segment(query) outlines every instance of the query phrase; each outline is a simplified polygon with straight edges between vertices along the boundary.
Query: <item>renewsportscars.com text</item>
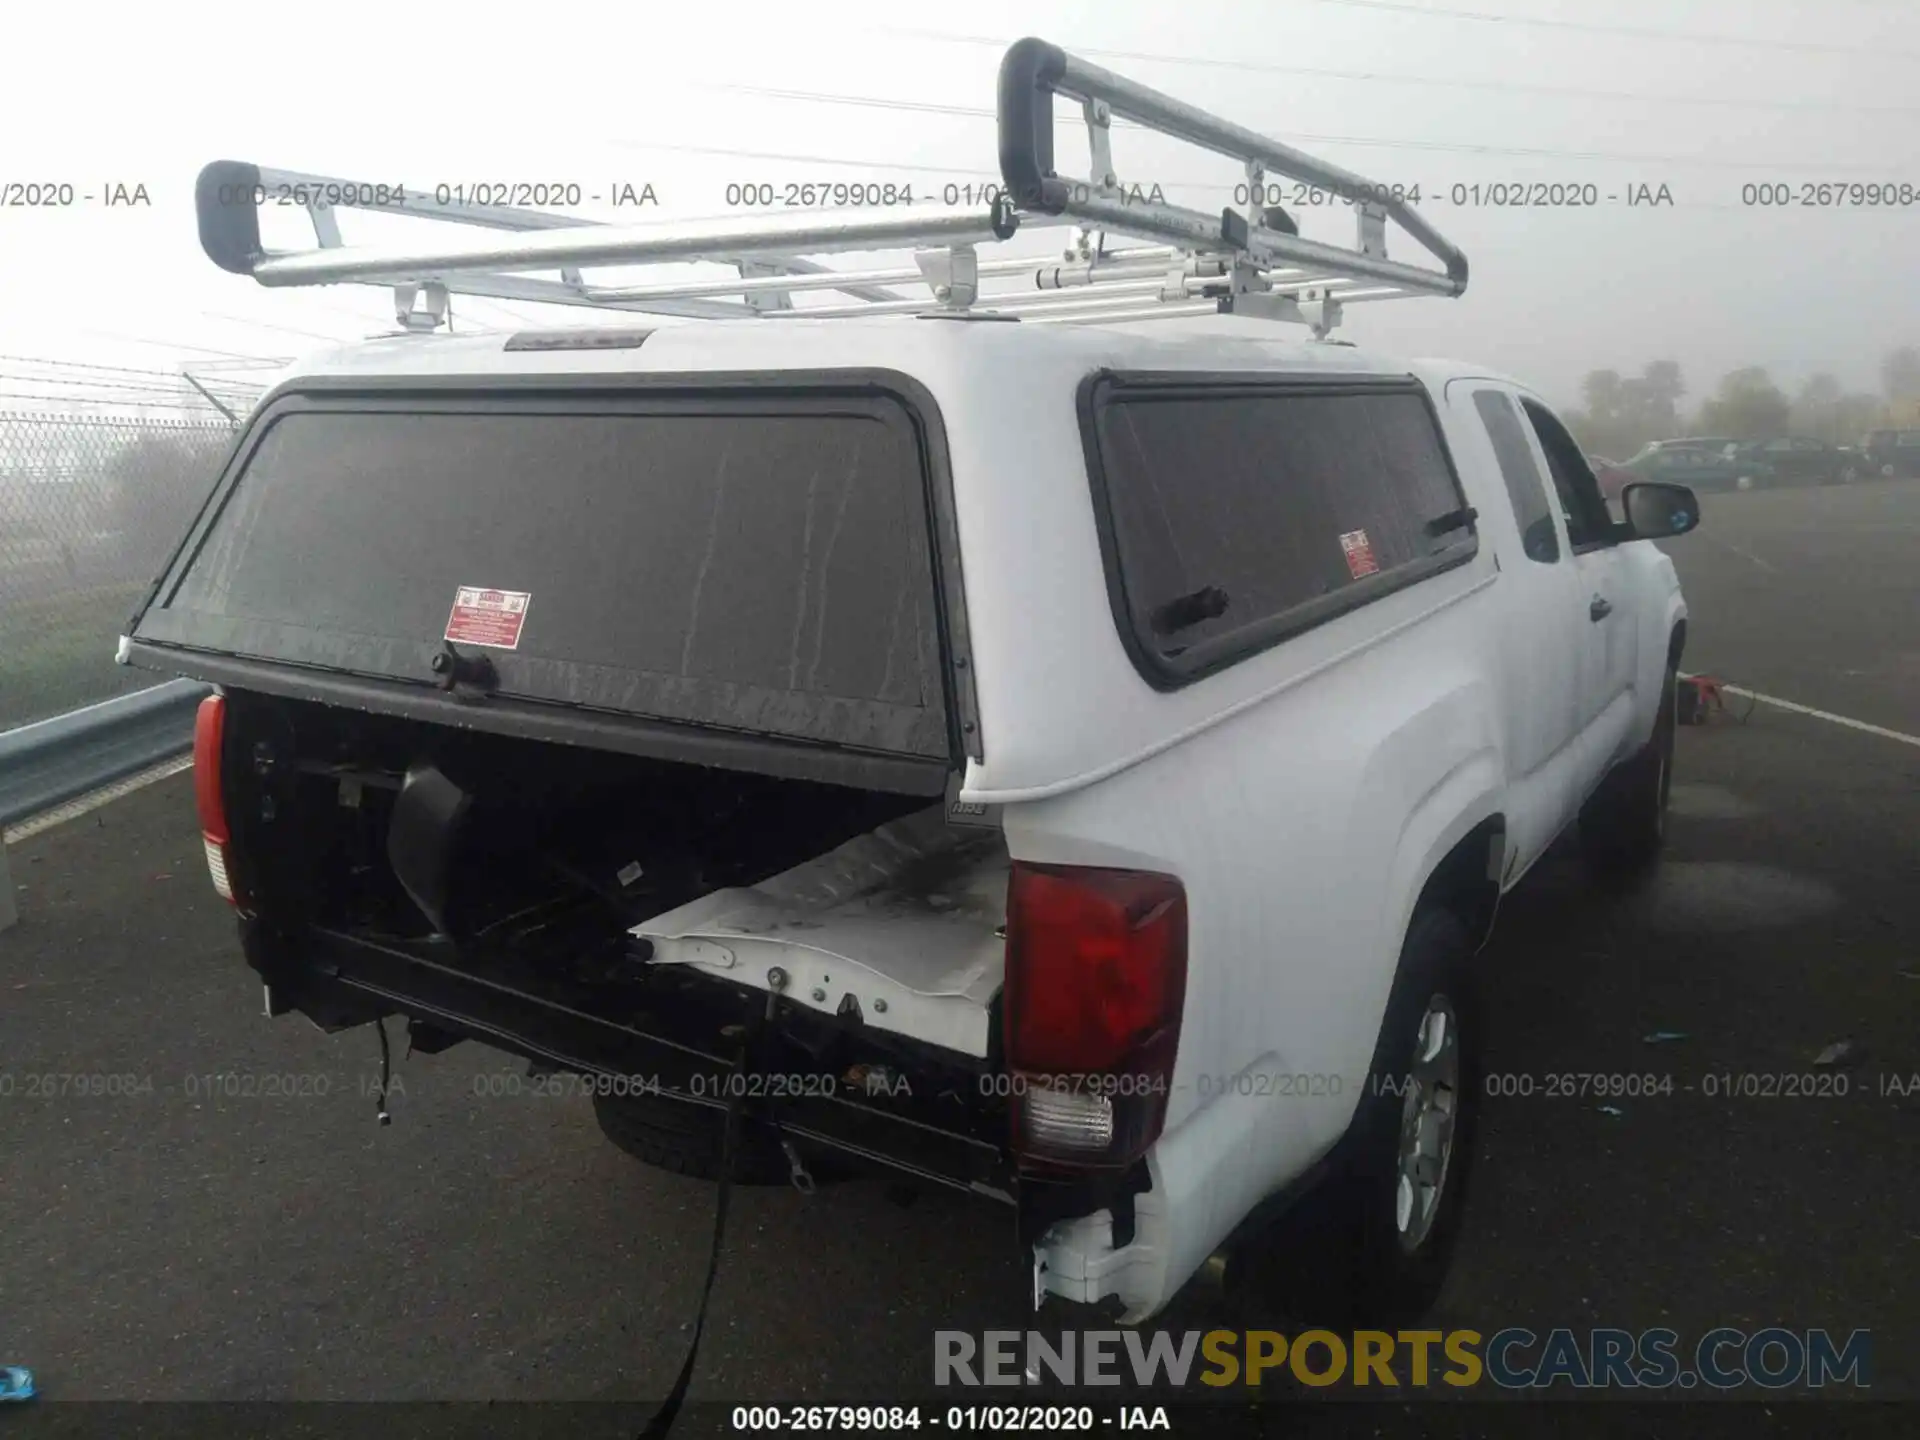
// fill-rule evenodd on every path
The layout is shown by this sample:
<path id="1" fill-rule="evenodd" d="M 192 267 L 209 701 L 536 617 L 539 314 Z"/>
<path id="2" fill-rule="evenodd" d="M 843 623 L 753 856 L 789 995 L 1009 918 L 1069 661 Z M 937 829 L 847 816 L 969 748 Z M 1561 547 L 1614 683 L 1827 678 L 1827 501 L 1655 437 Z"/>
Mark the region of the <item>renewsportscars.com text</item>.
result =
<path id="1" fill-rule="evenodd" d="M 1841 1337 L 1822 1329 L 1714 1329 L 1687 1343 L 1676 1330 L 1553 1329 L 1543 1333 L 1511 1326 L 1488 1334 L 1473 1330 L 1305 1331 L 1291 1336 L 1275 1331 L 1078 1331 L 1054 1336 L 1018 1331 L 938 1331 L 934 1337 L 934 1382 L 940 1386 L 1260 1386 L 1264 1380 L 1380 1390 L 1443 1386 L 1460 1389 L 1490 1385 L 1513 1390 L 1812 1388 L 1844 1385 L 1865 1389 L 1871 1385 L 1870 1331 L 1854 1330 Z"/>

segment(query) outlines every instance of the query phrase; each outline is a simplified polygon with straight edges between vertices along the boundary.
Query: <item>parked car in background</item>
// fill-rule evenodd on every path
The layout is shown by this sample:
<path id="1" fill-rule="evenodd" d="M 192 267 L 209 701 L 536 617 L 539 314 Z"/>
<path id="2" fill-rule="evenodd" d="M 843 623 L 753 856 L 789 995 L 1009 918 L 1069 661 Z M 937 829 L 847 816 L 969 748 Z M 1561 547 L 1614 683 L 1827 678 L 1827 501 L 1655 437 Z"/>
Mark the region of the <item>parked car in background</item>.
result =
<path id="1" fill-rule="evenodd" d="M 1732 437 L 1684 437 L 1651 442 L 1633 458 L 1655 451 L 1700 450 L 1723 452 L 1738 445 Z"/>
<path id="2" fill-rule="evenodd" d="M 1851 478 L 1847 471 L 1856 463 L 1847 451 L 1819 439 L 1802 436 L 1783 436 L 1739 446 L 1735 454 L 1745 461 L 1758 461 L 1770 469 L 1778 480 L 1785 482 L 1828 484 Z"/>
<path id="3" fill-rule="evenodd" d="M 1622 502 L 1621 492 L 1626 484 L 1646 477 L 1604 457 L 1590 456 L 1585 457 L 1607 503 L 1618 510 Z"/>
<path id="4" fill-rule="evenodd" d="M 1867 436 L 1862 445 L 1864 464 L 1860 467 L 1868 475 L 1911 477 L 1920 476 L 1920 429 L 1876 430 Z"/>
<path id="5" fill-rule="evenodd" d="M 1681 483 L 1697 490 L 1756 488 L 1775 482 L 1776 473 L 1767 462 L 1742 454 L 1733 442 L 1706 441 L 1668 442 L 1654 442 L 1620 467 L 1629 473 L 1630 480 Z"/>

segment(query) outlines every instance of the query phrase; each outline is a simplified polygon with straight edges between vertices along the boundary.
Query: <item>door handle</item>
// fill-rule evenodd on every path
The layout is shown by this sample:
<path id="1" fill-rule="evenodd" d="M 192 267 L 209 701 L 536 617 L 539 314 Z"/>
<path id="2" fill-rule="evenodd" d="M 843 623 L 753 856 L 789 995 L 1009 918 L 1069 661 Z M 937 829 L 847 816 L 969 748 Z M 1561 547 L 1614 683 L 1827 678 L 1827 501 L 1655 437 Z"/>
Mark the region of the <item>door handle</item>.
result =
<path id="1" fill-rule="evenodd" d="M 1589 609 L 1590 621 L 1599 622 L 1612 613 L 1612 607 L 1609 601 L 1601 596 L 1595 594 L 1590 603 Z"/>

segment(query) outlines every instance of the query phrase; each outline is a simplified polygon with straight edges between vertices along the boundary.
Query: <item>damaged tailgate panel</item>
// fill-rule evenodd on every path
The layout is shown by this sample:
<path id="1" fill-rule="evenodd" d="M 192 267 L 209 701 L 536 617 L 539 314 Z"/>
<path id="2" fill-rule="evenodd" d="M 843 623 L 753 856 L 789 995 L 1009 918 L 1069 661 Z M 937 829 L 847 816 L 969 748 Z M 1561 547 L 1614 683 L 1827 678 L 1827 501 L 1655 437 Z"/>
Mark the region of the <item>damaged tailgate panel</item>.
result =
<path id="1" fill-rule="evenodd" d="M 1009 857 L 1001 832 L 948 826 L 944 805 L 937 805 L 876 829 L 754 886 L 718 890 L 641 923 L 630 932 L 653 946 L 653 964 L 683 965 L 758 990 L 777 989 L 791 1003 L 983 1060 L 990 1052 L 992 1005 L 1002 980 Z"/>

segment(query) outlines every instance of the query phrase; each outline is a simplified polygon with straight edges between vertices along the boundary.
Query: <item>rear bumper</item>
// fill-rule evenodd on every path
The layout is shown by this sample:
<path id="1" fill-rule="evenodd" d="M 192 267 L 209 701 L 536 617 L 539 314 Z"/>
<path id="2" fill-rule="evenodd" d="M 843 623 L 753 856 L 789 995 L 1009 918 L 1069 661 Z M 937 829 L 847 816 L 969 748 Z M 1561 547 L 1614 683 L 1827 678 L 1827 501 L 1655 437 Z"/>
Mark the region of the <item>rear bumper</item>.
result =
<path id="1" fill-rule="evenodd" d="M 1134 1322 L 1160 1308 L 1196 1264 L 1192 1228 L 1213 1215 L 1166 1172 L 1164 1150 L 1186 1150 L 1194 1132 L 1127 1170 L 1070 1181 L 1022 1173 L 1005 1146 L 900 1115 L 850 1096 L 782 1096 L 777 1121 L 794 1138 L 851 1156 L 895 1174 L 959 1190 L 1003 1208 L 1023 1268 L 1038 1254 L 1046 1263 L 1037 1287 L 1057 1304 L 1119 1302 Z M 612 1077 L 645 1077 L 650 1092 L 680 1103 L 723 1109 L 724 1082 L 733 1070 L 732 1059 L 363 937 L 321 928 L 307 930 L 296 947 L 268 939 L 257 921 L 240 922 L 247 960 L 267 985 L 271 1015 L 300 1011 L 327 1030 L 339 1030 L 396 1013 L 442 1034 L 471 1039 L 557 1070 Z"/>
<path id="2" fill-rule="evenodd" d="M 274 952 L 255 927 L 243 922 L 242 934 L 249 961 L 267 984 L 272 1014 L 299 1010 L 327 1028 L 341 1028 L 392 1013 L 462 1038 L 470 1038 L 558 1070 L 613 1077 L 645 1077 L 649 1092 L 687 1104 L 722 1110 L 733 1060 L 468 972 L 354 935 L 318 928 L 305 932 L 297 962 Z M 1018 1180 L 1005 1148 L 835 1095 L 791 1095 L 779 1099 L 779 1124 L 794 1136 L 904 1173 L 1011 1206 L 1018 1205 Z"/>

